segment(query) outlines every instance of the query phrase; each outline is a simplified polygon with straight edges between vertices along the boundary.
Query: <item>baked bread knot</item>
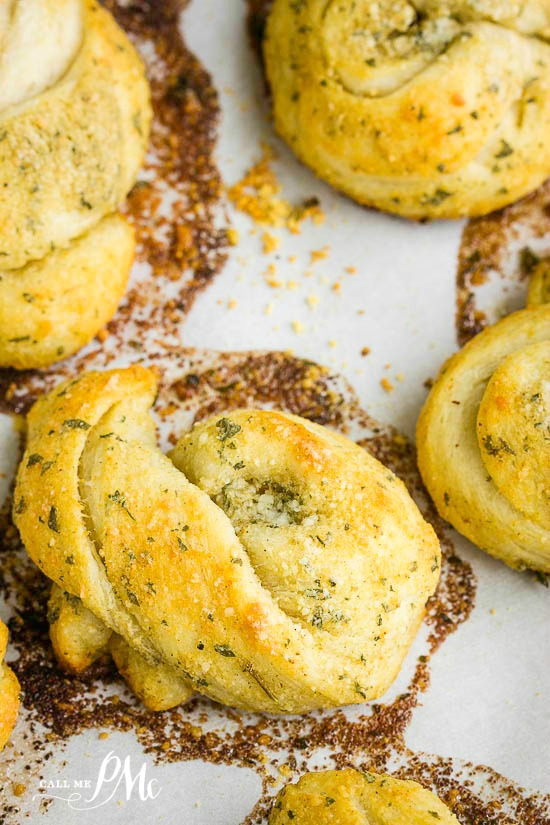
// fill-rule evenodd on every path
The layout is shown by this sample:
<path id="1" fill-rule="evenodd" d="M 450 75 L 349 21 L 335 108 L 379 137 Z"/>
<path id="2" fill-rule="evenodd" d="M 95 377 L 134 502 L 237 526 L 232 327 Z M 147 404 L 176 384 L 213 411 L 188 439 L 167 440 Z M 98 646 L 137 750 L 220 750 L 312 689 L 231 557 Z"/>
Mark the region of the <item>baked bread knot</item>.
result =
<path id="1" fill-rule="evenodd" d="M 444 365 L 422 410 L 417 429 L 418 461 L 423 479 L 441 515 L 475 544 L 515 568 L 550 572 L 550 303 L 535 308 L 518 311 L 480 333 Z"/>
<path id="2" fill-rule="evenodd" d="M 458 820 L 438 797 L 414 781 L 396 779 L 390 776 L 348 769 L 344 770 L 328 770 L 304 774 L 296 784 L 289 784 L 279 793 L 269 819 L 269 825 L 286 825 L 291 820 L 296 825 L 433 825 L 434 821 L 446 825 L 458 825 Z"/>
<path id="3" fill-rule="evenodd" d="M 28 443 L 18 472 L 13 514 L 28 553 L 55 585 L 50 606 L 51 637 L 59 661 L 70 670 L 80 671 L 108 652 L 134 691 L 150 709 L 171 708 L 197 691 L 225 704 L 255 711 L 294 712 L 353 703 L 380 696 L 394 679 L 420 623 L 439 576 L 440 549 L 432 528 L 425 522 L 401 481 L 360 447 L 339 434 L 298 417 L 275 411 L 239 410 L 196 425 L 167 457 L 158 449 L 150 407 L 157 391 L 153 372 L 137 366 L 124 370 L 87 374 L 56 388 L 37 402 L 28 416 Z"/>
<path id="4" fill-rule="evenodd" d="M 276 129 L 303 162 L 324 179 L 360 203 L 411 218 L 445 218 L 480 215 L 509 204 L 538 187 L 550 174 L 550 146 L 546 136 L 550 127 L 550 0 L 532 0 L 523 3 L 500 0 L 378 0 L 274 0 L 266 30 L 264 53 L 268 81 L 271 88 Z"/>
<path id="5" fill-rule="evenodd" d="M 4 662 L 8 639 L 8 630 L 5 624 L 0 619 L 0 751 L 3 749 L 10 736 L 15 725 L 20 703 L 20 688 L 18 680 L 14 673 Z"/>
<path id="6" fill-rule="evenodd" d="M 123 293 L 129 269 L 127 252 L 133 244 L 133 231 L 117 219 L 121 252 L 111 250 L 113 220 L 102 226 L 102 222 L 118 208 L 135 181 L 148 142 L 151 114 L 148 86 L 141 61 L 131 43 L 109 14 L 93 0 L 13 0 L 0 5 L 0 184 L 4 195 L 0 202 L 0 306 L 11 323 L 0 317 L 0 366 L 40 367 L 66 356 L 91 339 L 112 316 Z M 76 304 L 82 306 L 80 336 L 70 332 L 58 343 L 59 330 L 74 326 L 74 312 L 70 312 L 69 290 L 74 282 Z M 94 249 L 95 284 L 91 267 L 84 278 L 83 267 L 91 245 Z M 86 235 L 96 230 L 93 240 Z"/>

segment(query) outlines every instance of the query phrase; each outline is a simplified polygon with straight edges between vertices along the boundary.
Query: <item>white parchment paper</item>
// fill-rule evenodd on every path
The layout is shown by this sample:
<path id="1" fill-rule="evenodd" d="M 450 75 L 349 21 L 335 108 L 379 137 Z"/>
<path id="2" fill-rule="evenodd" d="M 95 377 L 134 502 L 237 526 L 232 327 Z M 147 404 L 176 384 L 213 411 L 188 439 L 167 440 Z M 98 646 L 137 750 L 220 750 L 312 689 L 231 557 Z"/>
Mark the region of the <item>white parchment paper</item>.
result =
<path id="1" fill-rule="evenodd" d="M 240 237 L 221 275 L 197 300 L 185 323 L 183 335 L 186 345 L 222 350 L 287 349 L 330 366 L 347 377 L 367 411 L 412 436 L 419 409 L 426 395 L 425 382 L 456 347 L 454 323 L 456 258 L 462 225 L 455 221 L 421 226 L 365 210 L 335 193 L 303 168 L 272 134 L 257 59 L 248 44 L 243 0 L 194 0 L 182 18 L 187 42 L 213 75 L 223 112 L 216 158 L 226 183 L 233 184 L 260 155 L 260 140 L 266 140 L 278 151 L 275 166 L 286 197 L 293 202 L 317 194 L 327 217 L 323 226 L 305 222 L 299 235 L 274 229 L 281 240 L 280 250 L 269 258 L 261 254 L 260 232 L 245 215 L 229 212 Z M 407 730 L 406 741 L 410 749 L 488 765 L 522 786 L 550 794 L 550 645 L 550 593 L 529 576 L 515 573 L 458 539 L 457 548 L 472 564 L 478 579 L 477 602 L 471 618 L 452 635 L 432 659 L 430 685 Z M 238 825 L 250 811 L 260 793 L 260 780 L 252 770 L 199 763 L 157 764 L 144 753 L 132 734 L 114 733 L 102 741 L 95 730 L 75 737 L 44 766 L 44 778 L 69 783 L 70 789 L 49 789 L 45 792 L 65 797 L 73 791 L 74 781 L 90 780 L 94 786 L 102 763 L 108 753 L 130 760 L 136 771 L 144 763 L 154 798 L 143 801 L 136 792 L 127 801 L 122 788 L 108 802 L 99 796 L 100 807 L 85 811 L 73 810 L 64 799 L 55 799 L 48 808 L 41 807 L 41 789 L 30 784 L 22 798 L 12 796 L 12 782 L 24 781 L 25 717 L 22 713 L 12 747 L 0 759 L 1 804 L 16 802 L 22 807 L 22 821 L 57 825 L 99 823 L 188 823 L 192 825 Z M 5 496 L 16 455 L 17 438 L 9 420 L 0 419 L 1 496 Z M 421 633 L 389 697 L 406 688 L 423 641 Z M 279 279 L 297 281 L 296 289 L 272 290 L 262 276 L 270 261 L 275 263 Z M 329 245 L 327 258 L 309 266 L 310 251 Z M 385 376 L 396 387 L 392 393 L 385 392 L 379 381 Z M 314 293 L 320 299 L 314 310 L 306 299 Z M 4 760 L 16 752 L 22 753 L 15 765 Z M 304 332 L 297 334 L 292 322 L 299 321 Z M 360 355 L 363 346 L 372 349 L 368 357 Z M 331 287 L 336 280 L 342 284 L 338 292 Z M 356 274 L 345 273 L 346 267 L 356 267 Z"/>

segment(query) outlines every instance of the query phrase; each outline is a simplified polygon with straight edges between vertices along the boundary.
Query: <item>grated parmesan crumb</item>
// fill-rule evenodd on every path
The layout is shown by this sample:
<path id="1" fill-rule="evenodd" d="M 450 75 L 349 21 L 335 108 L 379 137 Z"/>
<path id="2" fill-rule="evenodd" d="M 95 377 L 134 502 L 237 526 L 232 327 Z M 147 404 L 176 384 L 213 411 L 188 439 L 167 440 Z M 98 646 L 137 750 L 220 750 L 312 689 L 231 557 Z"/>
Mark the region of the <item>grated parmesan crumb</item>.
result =
<path id="1" fill-rule="evenodd" d="M 281 239 L 269 232 L 264 232 L 262 236 L 262 248 L 263 254 L 269 254 L 275 252 L 279 248 Z"/>
<path id="2" fill-rule="evenodd" d="M 235 246 L 239 243 L 239 231 L 234 228 L 228 228 L 226 231 L 227 240 L 230 246 Z"/>

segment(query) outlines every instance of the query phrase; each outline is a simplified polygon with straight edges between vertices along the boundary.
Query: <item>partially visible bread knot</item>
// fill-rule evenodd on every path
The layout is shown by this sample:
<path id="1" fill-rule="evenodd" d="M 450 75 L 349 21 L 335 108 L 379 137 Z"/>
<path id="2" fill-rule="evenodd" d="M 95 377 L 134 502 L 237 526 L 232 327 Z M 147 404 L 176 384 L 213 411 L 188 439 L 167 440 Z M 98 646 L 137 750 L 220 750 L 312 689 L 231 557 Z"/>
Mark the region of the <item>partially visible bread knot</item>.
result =
<path id="1" fill-rule="evenodd" d="M 480 333 L 444 365 L 431 391 L 418 422 L 417 435 L 419 467 L 424 481 L 441 515 L 479 547 L 516 568 L 527 568 L 550 573 L 550 303 L 518 311 Z"/>
<path id="2" fill-rule="evenodd" d="M 20 703 L 19 697 L 20 693 L 20 688 L 19 683 L 14 673 L 3 661 L 5 656 L 8 637 L 8 631 L 6 626 L 0 619 L 0 751 L 3 749 L 10 736 L 15 725 Z"/>
<path id="3" fill-rule="evenodd" d="M 124 677 L 148 707 L 160 710 L 179 704 L 197 691 L 226 704 L 257 711 L 294 712 L 363 701 L 380 696 L 395 678 L 440 576 L 439 543 L 399 479 L 360 447 L 339 434 L 301 418 L 272 410 L 237 410 L 196 425 L 167 457 L 156 447 L 155 428 L 149 410 L 157 391 L 153 373 L 138 366 L 123 370 L 88 374 L 59 386 L 37 402 L 29 414 L 28 444 L 16 480 L 14 517 L 27 551 L 42 571 L 55 582 L 50 605 L 51 638 L 59 661 L 67 668 L 79 672 L 108 652 Z"/>
<path id="4" fill-rule="evenodd" d="M 265 64 L 272 95 L 275 127 L 304 163 L 325 180 L 363 204 L 412 218 L 449 218 L 487 213 L 519 199 L 542 184 L 550 174 L 550 5 L 547 0 L 512 3 L 501 0 L 378 0 L 274 0 L 264 39 Z"/>
<path id="5" fill-rule="evenodd" d="M 0 7 L 0 280 L 0 365 L 21 368 L 43 367 L 69 355 L 91 340 L 113 315 L 124 292 L 134 252 L 134 233 L 128 222 L 114 213 L 133 185 L 147 147 L 151 117 L 149 90 L 141 61 L 131 43 L 112 18 L 95 0 L 11 0 Z"/>
<path id="6" fill-rule="evenodd" d="M 414 781 L 397 779 L 391 776 L 347 769 L 321 771 L 304 774 L 296 784 L 289 784 L 278 794 L 269 819 L 269 825 L 287 825 L 290 820 L 296 825 L 433 825 L 434 821 L 443 825 L 459 825 L 455 816 L 438 797 Z"/>

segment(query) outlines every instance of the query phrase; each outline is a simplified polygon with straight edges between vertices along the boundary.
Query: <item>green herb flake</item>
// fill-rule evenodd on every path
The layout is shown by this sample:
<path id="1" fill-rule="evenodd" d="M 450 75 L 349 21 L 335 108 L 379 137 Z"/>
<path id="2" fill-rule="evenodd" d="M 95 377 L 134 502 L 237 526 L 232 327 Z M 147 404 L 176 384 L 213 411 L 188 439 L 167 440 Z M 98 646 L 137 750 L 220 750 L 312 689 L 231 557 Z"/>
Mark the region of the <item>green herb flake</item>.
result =
<path id="1" fill-rule="evenodd" d="M 241 431 L 241 426 L 227 418 L 222 418 L 215 423 L 218 430 L 218 439 L 223 443 L 234 437 L 238 433 Z"/>
<path id="2" fill-rule="evenodd" d="M 224 657 L 229 658 L 235 658 L 236 655 L 230 647 L 226 645 L 214 645 L 214 650 Z"/>
<path id="3" fill-rule="evenodd" d="M 422 199 L 422 203 L 434 206 L 437 206 L 444 202 L 447 198 L 452 197 L 453 193 L 443 189 L 438 188 L 432 196 L 427 195 Z"/>
<path id="4" fill-rule="evenodd" d="M 321 607 L 317 607 L 313 613 L 311 621 L 311 625 L 320 629 L 324 628 L 323 627 L 323 610 Z"/>
<path id="5" fill-rule="evenodd" d="M 505 440 L 500 437 L 496 440 L 489 434 L 483 438 L 483 444 L 484 448 L 489 455 L 496 456 L 500 455 L 502 453 L 506 453 L 511 455 L 515 455 L 515 451 L 513 449 Z"/>
<path id="6" fill-rule="evenodd" d="M 81 419 L 68 419 L 63 422 L 63 427 L 70 429 L 79 429 L 86 430 L 90 429 L 91 425 L 87 422 Z"/>
<path id="7" fill-rule="evenodd" d="M 57 511 L 55 506 L 51 506 L 48 518 L 47 524 L 49 529 L 56 533 L 60 534 L 60 531 L 57 519 Z"/>
<path id="8" fill-rule="evenodd" d="M 505 140 L 501 140 L 501 146 L 499 150 L 494 157 L 498 159 L 507 157 L 514 153 L 513 147 Z"/>
<path id="9" fill-rule="evenodd" d="M 128 587 L 126 590 L 127 596 L 131 603 L 135 605 L 135 606 L 139 606 L 140 605 L 139 600 L 133 591 L 131 591 Z"/>
<path id="10" fill-rule="evenodd" d="M 367 695 L 365 691 L 361 685 L 360 686 L 359 682 L 355 681 L 354 685 L 354 689 L 356 693 L 366 700 L 367 699 Z"/>
<path id="11" fill-rule="evenodd" d="M 107 499 L 120 506 L 127 514 L 135 522 L 135 518 L 129 510 L 127 506 L 125 498 L 123 494 L 117 489 L 113 494 L 108 494 Z"/>
<path id="12" fill-rule="evenodd" d="M 369 784 L 373 784 L 376 783 L 377 779 L 376 775 L 373 774 L 367 771 L 363 771 L 362 774 L 365 779 Z"/>
<path id="13" fill-rule="evenodd" d="M 59 619 L 60 615 L 60 609 L 57 605 L 56 607 L 48 605 L 47 612 L 47 620 L 49 625 L 53 625 Z"/>

